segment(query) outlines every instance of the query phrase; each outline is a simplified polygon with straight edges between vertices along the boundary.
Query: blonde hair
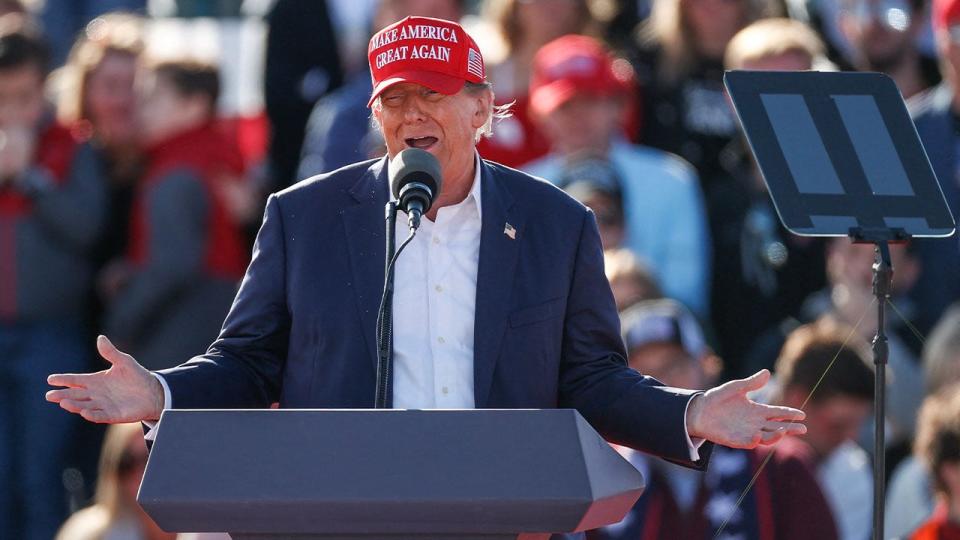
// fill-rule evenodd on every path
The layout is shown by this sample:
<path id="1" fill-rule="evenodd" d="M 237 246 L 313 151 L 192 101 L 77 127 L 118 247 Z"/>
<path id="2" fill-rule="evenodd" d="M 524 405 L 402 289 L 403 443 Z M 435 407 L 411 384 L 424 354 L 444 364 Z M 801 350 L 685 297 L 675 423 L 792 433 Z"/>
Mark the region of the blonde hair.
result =
<path id="1" fill-rule="evenodd" d="M 622 280 L 633 282 L 646 291 L 645 299 L 654 299 L 661 298 L 663 294 L 657 281 L 647 264 L 629 249 L 625 248 L 613 248 L 604 251 L 604 264 L 606 279 L 611 283 Z"/>
<path id="2" fill-rule="evenodd" d="M 122 472 L 120 467 L 130 441 L 136 437 L 142 438 L 143 431 L 140 423 L 113 424 L 107 430 L 101 452 L 97 482 L 94 498 L 94 505 L 76 513 L 66 522 L 57 535 L 57 540 L 73 540 L 100 539 L 117 522 L 121 520 L 133 510 L 124 499 L 120 484 Z"/>
<path id="3" fill-rule="evenodd" d="M 668 84 L 674 84 L 687 75 L 693 67 L 696 55 L 693 30 L 683 14 L 683 2 L 688 0 L 654 0 L 650 17 L 639 28 L 638 39 L 642 44 L 659 46 L 661 50 L 661 57 L 658 63 L 658 76 Z M 773 0 L 737 0 L 743 3 L 743 19 L 741 23 L 741 29 L 759 19 L 777 15 L 779 10 Z"/>
<path id="4" fill-rule="evenodd" d="M 131 13 L 115 12 L 99 16 L 89 23 L 70 51 L 66 64 L 55 73 L 53 77 L 57 87 L 57 116 L 61 122 L 70 125 L 82 120 L 89 120 L 89 113 L 86 109 L 87 85 L 90 77 L 106 56 L 110 54 L 128 55 L 138 59 L 144 49 L 142 18 Z"/>
<path id="5" fill-rule="evenodd" d="M 726 69 L 741 69 L 748 63 L 792 53 L 802 54 L 809 60 L 811 67 L 821 59 L 825 57 L 826 49 L 823 42 L 812 29 L 802 22 L 786 18 L 770 18 L 757 21 L 740 30 L 730 41 L 725 52 L 724 65 Z"/>

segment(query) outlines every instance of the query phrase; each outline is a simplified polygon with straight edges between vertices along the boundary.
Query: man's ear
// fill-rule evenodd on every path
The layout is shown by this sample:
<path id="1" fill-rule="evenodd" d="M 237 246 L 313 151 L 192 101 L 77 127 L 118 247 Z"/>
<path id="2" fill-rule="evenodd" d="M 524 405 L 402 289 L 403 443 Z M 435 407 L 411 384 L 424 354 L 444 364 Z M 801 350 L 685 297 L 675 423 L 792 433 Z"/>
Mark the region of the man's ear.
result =
<path id="1" fill-rule="evenodd" d="M 492 92 L 487 90 L 482 92 L 478 92 L 472 101 L 475 107 L 471 120 L 471 124 L 474 129 L 478 129 L 484 126 L 490 114 L 492 114 L 493 98 Z"/>

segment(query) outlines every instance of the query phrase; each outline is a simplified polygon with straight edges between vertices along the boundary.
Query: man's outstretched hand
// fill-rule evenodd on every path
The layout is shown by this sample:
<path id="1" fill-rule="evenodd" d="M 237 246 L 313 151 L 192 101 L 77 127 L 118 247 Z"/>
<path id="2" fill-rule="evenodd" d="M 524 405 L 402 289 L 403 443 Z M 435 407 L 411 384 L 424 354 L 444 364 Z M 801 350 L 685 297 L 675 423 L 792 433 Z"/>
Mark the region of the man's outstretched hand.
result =
<path id="1" fill-rule="evenodd" d="M 109 369 L 89 374 L 52 374 L 47 379 L 49 384 L 66 388 L 47 391 L 46 400 L 59 404 L 63 409 L 80 415 L 88 421 L 100 423 L 120 423 L 159 419 L 163 406 L 164 394 L 160 382 L 131 356 L 118 350 L 106 337 L 101 335 L 96 341 L 99 354 L 112 365 Z"/>
<path id="2" fill-rule="evenodd" d="M 747 397 L 747 393 L 760 389 L 769 381 L 770 371 L 762 370 L 747 378 L 728 382 L 695 397 L 688 407 L 687 416 L 688 433 L 692 437 L 705 439 L 721 445 L 736 448 L 754 448 L 760 445 L 774 444 L 786 435 L 806 433 L 806 427 L 801 422 L 805 416 L 803 411 L 787 407 L 766 405 L 752 401 Z"/>

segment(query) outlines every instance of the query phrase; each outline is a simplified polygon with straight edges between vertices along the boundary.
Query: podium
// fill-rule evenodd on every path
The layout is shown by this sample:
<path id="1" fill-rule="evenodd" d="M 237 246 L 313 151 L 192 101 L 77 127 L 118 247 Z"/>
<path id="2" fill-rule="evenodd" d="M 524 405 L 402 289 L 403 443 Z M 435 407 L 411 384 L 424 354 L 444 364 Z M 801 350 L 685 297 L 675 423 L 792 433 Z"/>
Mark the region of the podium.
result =
<path id="1" fill-rule="evenodd" d="M 163 530 L 179 532 L 229 532 L 235 540 L 319 539 L 452 540 L 547 540 L 551 533 L 582 531 L 621 521 L 643 491 L 643 477 L 601 438 L 575 410 L 168 410 L 163 412 L 138 496 L 139 503 Z"/>

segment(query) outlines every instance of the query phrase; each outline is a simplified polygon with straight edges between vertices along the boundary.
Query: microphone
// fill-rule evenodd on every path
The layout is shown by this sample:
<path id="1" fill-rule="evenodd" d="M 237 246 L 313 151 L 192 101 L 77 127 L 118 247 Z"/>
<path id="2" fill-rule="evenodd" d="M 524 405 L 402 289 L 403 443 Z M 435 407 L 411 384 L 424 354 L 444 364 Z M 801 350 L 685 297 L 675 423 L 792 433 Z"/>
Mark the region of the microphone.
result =
<path id="1" fill-rule="evenodd" d="M 412 232 L 419 228 L 422 215 L 428 212 L 434 200 L 438 197 L 441 187 L 441 176 L 440 165 L 437 159 L 427 151 L 415 148 L 408 148 L 398 153 L 389 163 L 388 172 L 392 192 L 398 203 L 398 207 L 408 215 L 408 225 Z"/>

